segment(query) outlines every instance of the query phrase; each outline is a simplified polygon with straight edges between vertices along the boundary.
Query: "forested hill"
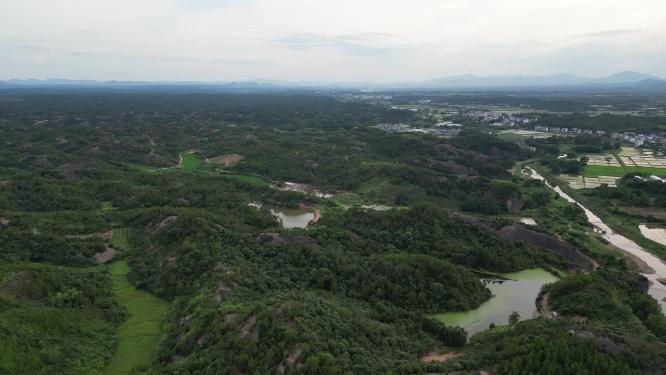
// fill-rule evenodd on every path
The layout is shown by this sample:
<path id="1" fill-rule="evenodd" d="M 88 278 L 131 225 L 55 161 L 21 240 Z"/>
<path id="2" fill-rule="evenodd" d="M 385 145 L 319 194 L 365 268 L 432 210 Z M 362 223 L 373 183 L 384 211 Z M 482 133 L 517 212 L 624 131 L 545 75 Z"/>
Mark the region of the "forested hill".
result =
<path id="1" fill-rule="evenodd" d="M 533 152 L 477 129 L 467 129 L 451 140 L 430 135 L 388 133 L 373 127 L 382 122 L 423 122 L 416 112 L 362 103 L 344 102 L 323 95 L 141 94 L 101 93 L 3 93 L 0 97 L 0 374 L 114 374 L 120 360 L 135 374 L 319 374 L 434 373 L 487 371 L 498 374 L 549 373 L 629 374 L 660 373 L 666 370 L 666 321 L 655 301 L 645 293 L 645 279 L 625 260 L 592 234 L 580 209 L 556 198 L 544 185 L 512 173 L 516 163 L 533 157 Z M 545 286 L 537 303 L 541 310 L 556 309 L 562 315 L 514 318 L 511 324 L 486 330 L 470 338 L 465 330 L 436 318 L 438 314 L 476 309 L 492 297 L 485 280 L 505 278 L 500 274 L 534 268 L 546 269 L 561 280 Z M 287 229 L 276 217 L 296 212 L 308 216 L 309 227 Z M 537 218 L 538 226 L 528 228 L 518 223 L 524 217 Z M 136 337 L 151 338 L 152 345 L 137 345 Z"/>

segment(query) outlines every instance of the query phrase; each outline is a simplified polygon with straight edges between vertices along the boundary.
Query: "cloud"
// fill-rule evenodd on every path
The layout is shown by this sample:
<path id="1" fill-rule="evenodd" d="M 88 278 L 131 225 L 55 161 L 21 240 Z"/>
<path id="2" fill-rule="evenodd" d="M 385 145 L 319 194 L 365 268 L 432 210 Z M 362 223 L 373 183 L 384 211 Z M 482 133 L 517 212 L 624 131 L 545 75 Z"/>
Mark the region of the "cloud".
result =
<path id="1" fill-rule="evenodd" d="M 292 49 L 299 50 L 305 50 L 321 48 L 330 48 L 339 50 L 345 54 L 357 56 L 370 56 L 383 55 L 405 51 L 405 48 L 400 48 L 396 46 L 391 46 L 386 44 L 386 39 L 392 35 L 388 33 L 363 33 L 347 35 L 328 35 L 308 33 L 295 33 L 279 38 L 271 40 L 272 43 Z"/>
<path id="2" fill-rule="evenodd" d="M 613 37 L 622 36 L 639 33 L 640 33 L 646 30 L 642 29 L 610 29 L 612 30 L 607 30 L 592 32 L 574 35 L 571 37 L 575 39 L 582 38 L 598 38 Z"/>
<path id="3" fill-rule="evenodd" d="M 666 66 L 660 58 L 665 54 L 666 25 L 663 21 L 666 5 L 664 0 L 642 0 L 639 8 L 633 0 L 417 0 L 94 0 L 0 0 L 0 79 L 9 78 L 63 76 L 73 78 L 159 80 L 234 80 L 260 78 L 298 80 L 421 80 L 446 75 L 472 73 L 481 75 L 570 73 L 604 75 L 619 70 L 640 70 L 659 76 L 666 76 Z"/>

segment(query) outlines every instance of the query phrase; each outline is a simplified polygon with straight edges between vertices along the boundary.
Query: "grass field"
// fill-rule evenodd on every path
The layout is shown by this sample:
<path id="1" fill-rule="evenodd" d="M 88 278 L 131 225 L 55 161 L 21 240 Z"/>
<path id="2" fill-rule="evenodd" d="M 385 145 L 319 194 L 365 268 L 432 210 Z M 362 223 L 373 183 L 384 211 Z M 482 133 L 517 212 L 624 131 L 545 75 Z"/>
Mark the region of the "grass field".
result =
<path id="1" fill-rule="evenodd" d="M 114 229 L 113 234 L 110 240 L 111 245 L 116 249 L 122 252 L 128 249 L 127 231 L 126 227 L 121 229 Z"/>
<path id="2" fill-rule="evenodd" d="M 130 268 L 125 260 L 113 262 L 109 267 L 113 282 L 113 287 L 116 297 L 129 313 L 129 318 L 118 328 L 118 337 L 119 341 L 109 365 L 104 370 L 105 375 L 119 375 L 130 374 L 135 369 L 147 368 L 152 362 L 159 343 L 162 322 L 166 314 L 167 308 L 166 302 L 144 291 L 138 290 L 129 282 L 128 275 Z"/>
<path id="3" fill-rule="evenodd" d="M 202 161 L 196 153 L 192 152 L 190 152 L 182 155 L 183 159 L 181 167 L 182 170 L 188 172 L 192 172 L 194 171 L 201 165 Z"/>
<path id="4" fill-rule="evenodd" d="M 169 167 L 154 167 L 140 164 L 130 163 L 125 164 L 132 170 L 137 170 L 146 173 L 154 173 L 158 172 L 169 173 L 178 171 L 193 172 L 199 168 L 203 161 L 195 152 L 186 152 L 179 155 L 182 157 L 182 162 L 179 166 Z"/>
<path id="5" fill-rule="evenodd" d="M 666 176 L 666 169 L 649 167 L 629 166 L 625 167 L 607 166 L 597 165 L 586 165 L 582 174 L 586 177 L 609 176 L 622 177 L 629 173 L 641 173 L 652 174 L 660 176 Z"/>

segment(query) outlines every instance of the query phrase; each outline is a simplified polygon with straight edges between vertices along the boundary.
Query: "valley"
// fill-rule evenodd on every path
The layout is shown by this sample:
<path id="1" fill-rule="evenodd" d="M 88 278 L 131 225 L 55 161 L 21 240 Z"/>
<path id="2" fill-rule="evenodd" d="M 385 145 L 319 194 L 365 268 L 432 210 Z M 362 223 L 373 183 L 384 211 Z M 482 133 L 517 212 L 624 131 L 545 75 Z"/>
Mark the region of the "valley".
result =
<path id="1" fill-rule="evenodd" d="M 579 189 L 563 177 L 587 179 L 603 156 L 581 162 L 581 155 L 605 155 L 615 145 L 604 140 L 534 137 L 532 133 L 498 133 L 492 123 L 477 123 L 435 104 L 412 106 L 425 94 L 396 94 L 389 104 L 342 99 L 340 95 L 224 93 L 189 94 L 51 93 L 8 92 L 0 99 L 0 159 L 0 302 L 0 369 L 11 374 L 24 367 L 36 374 L 398 373 L 446 373 L 483 371 L 510 375 L 521 369 L 556 369 L 561 358 L 573 369 L 587 369 L 598 374 L 657 373 L 666 369 L 666 318 L 663 313 L 663 245 L 640 235 L 646 228 L 660 234 L 661 184 L 641 184 L 629 168 L 617 173 L 616 188 L 604 183 Z M 445 121 L 462 123 L 457 132 L 393 132 L 377 127 L 381 124 L 410 124 L 411 128 L 443 129 Z M 519 115 L 529 117 L 559 114 L 552 103 L 543 108 L 522 107 Z M 443 93 L 436 101 L 491 100 L 485 95 L 455 97 Z M 502 112 L 515 97 L 493 96 L 493 108 Z M 597 98 L 566 97 L 577 106 Z M 618 247 L 634 253 L 633 259 L 618 251 Z"/>

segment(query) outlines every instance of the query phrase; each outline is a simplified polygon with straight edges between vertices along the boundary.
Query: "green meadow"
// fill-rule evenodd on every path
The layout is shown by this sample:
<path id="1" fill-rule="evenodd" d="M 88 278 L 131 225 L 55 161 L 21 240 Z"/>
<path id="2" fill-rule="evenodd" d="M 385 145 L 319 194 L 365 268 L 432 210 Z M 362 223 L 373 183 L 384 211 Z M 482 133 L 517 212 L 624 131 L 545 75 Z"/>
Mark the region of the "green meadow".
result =
<path id="1" fill-rule="evenodd" d="M 196 170 L 201 165 L 202 161 L 197 154 L 193 152 L 190 152 L 185 154 L 181 154 L 183 159 L 180 168 L 184 171 L 188 172 L 192 172 Z"/>
<path id="2" fill-rule="evenodd" d="M 118 343 L 111 361 L 104 371 L 105 375 L 121 375 L 139 372 L 143 369 L 147 369 L 153 361 L 156 350 L 160 340 L 161 325 L 165 317 L 167 309 L 167 303 L 147 292 L 136 289 L 129 281 L 128 276 L 130 268 L 126 260 L 121 260 L 111 264 L 109 269 L 112 277 L 114 293 L 122 306 L 126 309 L 129 315 L 127 319 L 118 329 Z"/>

